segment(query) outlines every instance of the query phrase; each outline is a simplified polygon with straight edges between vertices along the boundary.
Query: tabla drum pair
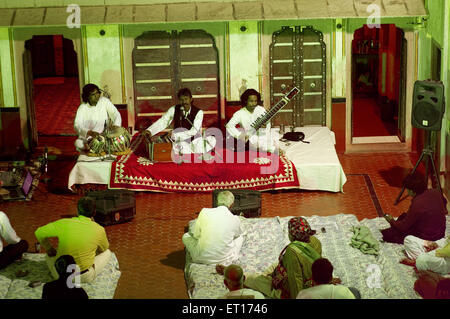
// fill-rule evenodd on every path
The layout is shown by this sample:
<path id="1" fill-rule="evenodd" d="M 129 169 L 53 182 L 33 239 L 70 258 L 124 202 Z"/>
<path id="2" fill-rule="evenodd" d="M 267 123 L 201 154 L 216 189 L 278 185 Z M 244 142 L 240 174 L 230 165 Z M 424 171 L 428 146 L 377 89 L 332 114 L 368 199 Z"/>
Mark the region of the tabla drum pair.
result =
<path id="1" fill-rule="evenodd" d="M 90 153 L 94 156 L 103 155 L 108 153 L 108 146 L 111 154 L 118 155 L 122 155 L 128 152 L 130 147 L 131 136 L 129 132 L 125 128 L 121 127 L 117 127 L 105 135 L 99 135 L 89 141 L 88 145 L 90 149 L 89 155 Z"/>

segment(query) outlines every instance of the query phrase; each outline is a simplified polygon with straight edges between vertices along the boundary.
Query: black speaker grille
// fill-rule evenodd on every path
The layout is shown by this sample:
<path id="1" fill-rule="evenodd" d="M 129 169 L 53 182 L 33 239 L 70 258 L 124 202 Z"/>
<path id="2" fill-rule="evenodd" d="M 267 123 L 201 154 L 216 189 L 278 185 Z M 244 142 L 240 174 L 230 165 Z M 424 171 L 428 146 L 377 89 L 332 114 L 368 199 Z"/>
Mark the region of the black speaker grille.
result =
<path id="1" fill-rule="evenodd" d="M 440 113 L 435 109 L 433 105 L 427 102 L 426 102 L 420 101 L 422 102 L 417 103 L 416 107 L 415 107 L 413 112 L 414 112 L 413 116 L 416 121 L 418 121 L 421 126 L 427 127 L 435 125 L 440 119 Z"/>

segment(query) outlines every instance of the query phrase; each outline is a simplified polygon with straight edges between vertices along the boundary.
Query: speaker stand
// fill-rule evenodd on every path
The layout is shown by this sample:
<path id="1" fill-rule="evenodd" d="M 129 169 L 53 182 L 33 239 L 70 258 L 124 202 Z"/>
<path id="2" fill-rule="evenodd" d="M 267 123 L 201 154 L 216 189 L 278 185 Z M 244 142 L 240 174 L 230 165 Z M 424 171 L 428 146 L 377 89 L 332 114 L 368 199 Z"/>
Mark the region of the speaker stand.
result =
<path id="1" fill-rule="evenodd" d="M 413 175 L 421 161 L 425 158 L 425 182 L 428 189 L 428 160 L 431 160 L 432 168 L 433 168 L 433 172 L 437 182 L 438 189 L 443 196 L 443 194 L 442 189 L 440 183 L 439 176 L 437 172 L 434 160 L 434 152 L 432 148 L 431 147 L 431 132 L 428 132 L 427 140 L 427 144 L 422 151 L 422 152 L 419 158 L 410 174 Z M 405 186 L 403 186 L 400 193 L 396 199 L 394 203 L 394 206 L 398 204 L 403 193 L 405 189 Z"/>

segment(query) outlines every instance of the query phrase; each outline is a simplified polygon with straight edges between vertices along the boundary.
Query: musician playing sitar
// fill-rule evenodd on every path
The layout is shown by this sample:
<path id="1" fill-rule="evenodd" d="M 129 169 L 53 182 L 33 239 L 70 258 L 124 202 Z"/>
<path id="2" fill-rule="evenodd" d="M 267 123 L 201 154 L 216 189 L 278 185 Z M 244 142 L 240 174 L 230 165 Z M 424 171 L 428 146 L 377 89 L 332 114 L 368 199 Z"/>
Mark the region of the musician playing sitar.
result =
<path id="1" fill-rule="evenodd" d="M 98 86 L 94 84 L 86 84 L 82 90 L 82 102 L 78 108 L 74 123 L 74 128 L 78 135 L 78 139 L 74 142 L 76 148 L 79 152 L 90 151 L 89 142 L 92 138 L 94 138 L 103 133 L 104 130 L 108 125 L 109 129 L 114 129 L 121 126 L 121 115 L 117 109 L 108 98 L 101 96 L 100 90 Z"/>
<path id="2" fill-rule="evenodd" d="M 259 92 L 253 89 L 247 89 L 241 96 L 240 100 L 243 107 L 234 113 L 232 117 L 226 125 L 227 132 L 241 143 L 242 147 L 247 141 L 252 149 L 257 149 L 263 152 L 275 152 L 278 148 L 278 143 L 279 137 L 276 132 L 272 132 L 270 122 L 267 122 L 266 127 L 255 131 L 252 125 L 258 118 L 266 114 L 266 109 L 261 105 L 261 96 Z M 241 128 L 236 128 L 238 124 Z"/>
<path id="3" fill-rule="evenodd" d="M 177 94 L 179 104 L 170 107 L 160 118 L 146 129 L 142 132 L 150 138 L 152 142 L 157 142 L 161 138 L 156 135 L 174 123 L 170 137 L 174 151 L 178 154 L 201 154 L 209 152 L 214 148 L 216 141 L 212 135 L 202 139 L 202 133 L 203 111 L 194 105 L 191 91 L 187 88 L 181 88 Z"/>

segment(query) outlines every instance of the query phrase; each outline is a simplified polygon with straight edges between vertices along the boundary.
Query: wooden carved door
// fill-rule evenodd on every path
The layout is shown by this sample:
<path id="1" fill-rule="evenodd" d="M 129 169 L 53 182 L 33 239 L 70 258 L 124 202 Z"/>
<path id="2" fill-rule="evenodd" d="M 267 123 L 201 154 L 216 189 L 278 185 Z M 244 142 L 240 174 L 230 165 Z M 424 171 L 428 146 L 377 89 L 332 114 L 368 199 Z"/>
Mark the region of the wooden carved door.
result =
<path id="1" fill-rule="evenodd" d="M 156 120 L 168 109 L 177 103 L 177 93 L 180 88 L 189 88 L 193 94 L 194 104 L 204 111 L 203 127 L 220 127 L 220 119 L 218 54 L 214 39 L 211 35 L 202 30 L 186 30 L 181 32 L 175 31 L 170 32 L 160 31 L 153 31 L 145 32 L 135 39 L 135 46 L 133 51 L 134 95 L 136 123 L 143 119 L 149 119 L 152 123 Z"/>
<path id="2" fill-rule="evenodd" d="M 326 49 L 322 33 L 310 27 L 295 26 L 297 27 L 285 27 L 273 34 L 270 50 L 270 73 L 271 95 L 271 105 L 275 105 L 294 85 L 300 89 L 300 93 L 272 119 L 272 126 L 278 126 L 282 125 L 289 126 L 326 125 Z"/>

